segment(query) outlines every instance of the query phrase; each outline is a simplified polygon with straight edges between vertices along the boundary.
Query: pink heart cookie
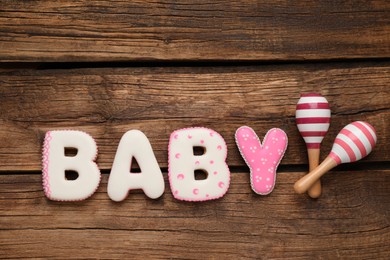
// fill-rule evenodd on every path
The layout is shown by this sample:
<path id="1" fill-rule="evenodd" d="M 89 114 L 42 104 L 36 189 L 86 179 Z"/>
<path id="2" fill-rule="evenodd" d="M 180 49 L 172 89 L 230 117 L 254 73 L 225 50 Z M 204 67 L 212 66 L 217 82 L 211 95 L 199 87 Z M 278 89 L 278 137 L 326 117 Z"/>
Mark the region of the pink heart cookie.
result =
<path id="1" fill-rule="evenodd" d="M 282 130 L 278 128 L 273 128 L 268 131 L 264 139 L 262 144 L 253 129 L 247 126 L 243 126 L 238 128 L 235 134 L 236 143 L 243 158 L 250 169 L 250 174 L 251 186 L 254 192 L 261 195 L 266 195 L 272 192 L 275 185 L 276 175 L 276 170 L 287 148 L 288 140 L 286 133 Z"/>

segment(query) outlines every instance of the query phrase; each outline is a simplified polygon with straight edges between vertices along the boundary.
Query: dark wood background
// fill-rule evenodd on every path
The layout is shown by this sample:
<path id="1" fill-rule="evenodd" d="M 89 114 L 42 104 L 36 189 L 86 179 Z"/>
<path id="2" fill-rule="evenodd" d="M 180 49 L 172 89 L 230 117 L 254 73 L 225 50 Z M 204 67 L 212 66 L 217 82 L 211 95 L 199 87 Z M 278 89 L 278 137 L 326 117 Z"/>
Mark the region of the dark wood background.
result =
<path id="1" fill-rule="evenodd" d="M 390 2 L 385 0 L 366 1 L 187 1 L 46 1 L 0 1 L 0 259 L 33 258 L 137 258 L 236 259 L 245 258 L 268 259 L 272 258 L 327 259 L 343 258 L 360 259 L 390 259 L 390 253 L 390 132 Z M 131 192 L 125 201 L 119 203 L 111 202 L 106 193 L 108 176 L 120 137 L 129 129 L 141 129 L 149 138 L 165 177 L 167 170 L 167 146 L 170 133 L 178 128 L 203 125 L 223 134 L 229 148 L 228 161 L 232 174 L 231 186 L 226 196 L 219 200 L 201 203 L 181 202 L 173 199 L 166 179 L 166 191 L 160 199 L 150 200 L 141 192 Z M 322 146 L 322 159 L 326 156 L 338 131 L 351 121 L 366 120 L 376 128 L 378 135 L 377 147 L 368 157 L 357 163 L 339 166 L 323 178 L 323 195 L 317 201 L 295 193 L 292 184 L 308 171 L 305 145 L 295 125 L 295 105 L 301 92 L 320 92 L 328 99 L 332 110 L 331 126 Z M 95 194 L 84 202 L 61 203 L 45 199 L 41 183 L 41 147 L 45 131 L 56 129 L 79 129 L 90 133 L 96 140 L 99 147 L 98 163 L 103 173 L 103 181 Z M 235 147 L 234 132 L 240 125 L 250 125 L 262 138 L 269 128 L 280 127 L 289 135 L 289 146 L 278 172 L 276 188 L 269 196 L 258 196 L 251 191 L 247 167 Z"/>

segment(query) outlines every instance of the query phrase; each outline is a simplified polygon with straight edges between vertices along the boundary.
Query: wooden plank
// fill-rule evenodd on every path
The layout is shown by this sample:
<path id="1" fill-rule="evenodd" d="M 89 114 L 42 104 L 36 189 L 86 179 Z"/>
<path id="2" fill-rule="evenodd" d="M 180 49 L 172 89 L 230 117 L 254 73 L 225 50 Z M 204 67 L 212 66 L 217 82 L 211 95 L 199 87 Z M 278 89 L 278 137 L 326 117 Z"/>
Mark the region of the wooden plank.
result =
<path id="1" fill-rule="evenodd" d="M 295 125 L 295 106 L 301 92 L 319 91 L 328 98 L 333 113 L 330 130 L 323 143 L 323 157 L 327 155 L 335 137 L 343 126 L 355 120 L 366 120 L 375 126 L 379 137 L 376 149 L 365 161 L 390 161 L 389 141 L 390 90 L 387 85 L 390 74 L 389 62 L 368 64 L 364 68 L 359 64 L 338 66 L 333 64 L 292 66 L 288 65 L 247 67 L 165 68 L 93 69 L 53 70 L 30 70 L 0 73 L 0 111 L 4 111 L 0 117 L 0 170 L 40 170 L 41 146 L 45 131 L 60 129 L 79 129 L 90 133 L 97 141 L 99 148 L 98 162 L 101 169 L 110 169 L 121 136 L 130 129 L 141 129 L 149 138 L 161 167 L 167 167 L 167 146 L 170 133 L 177 129 L 192 126 L 205 126 L 220 132 L 227 142 L 229 150 L 228 161 L 229 166 L 240 166 L 244 165 L 234 142 L 234 132 L 240 125 L 248 125 L 254 128 L 262 139 L 268 128 L 279 127 L 285 130 L 289 137 L 289 147 L 282 164 L 302 164 L 307 162 L 305 145 Z"/>
<path id="2" fill-rule="evenodd" d="M 248 173 L 233 173 L 231 186 L 228 192 L 222 199 L 201 203 L 190 203 L 180 202 L 173 199 L 166 179 L 166 191 L 161 199 L 155 200 L 148 199 L 141 192 L 131 193 L 125 201 L 118 203 L 110 201 L 106 192 L 108 175 L 103 175 L 102 183 L 96 193 L 89 199 L 83 202 L 65 203 L 47 201 L 43 194 L 40 175 L 0 175 L 0 249 L 0 258 L 41 258 L 45 257 L 82 259 L 87 258 L 164 258 L 196 259 L 203 258 L 248 258 L 293 258 L 316 259 L 321 258 L 332 259 L 339 258 L 362 259 L 387 259 L 390 254 L 388 245 L 390 238 L 389 217 L 390 193 L 389 195 L 390 170 L 368 172 L 338 171 L 326 175 L 323 179 L 323 196 L 317 200 L 311 200 L 305 195 L 295 194 L 292 187 L 294 182 L 304 173 L 292 172 L 279 173 L 275 189 L 270 196 L 256 196 L 250 189 Z"/>
<path id="3" fill-rule="evenodd" d="M 0 1 L 0 60 L 16 62 L 43 62 L 128 61 L 175 60 L 306 60 L 356 58 L 377 58 L 390 57 L 390 4 L 387 0 L 367 1 L 340 1 L 336 2 L 296 1 L 245 1 L 213 2 L 185 1 L 69 1 Z"/>

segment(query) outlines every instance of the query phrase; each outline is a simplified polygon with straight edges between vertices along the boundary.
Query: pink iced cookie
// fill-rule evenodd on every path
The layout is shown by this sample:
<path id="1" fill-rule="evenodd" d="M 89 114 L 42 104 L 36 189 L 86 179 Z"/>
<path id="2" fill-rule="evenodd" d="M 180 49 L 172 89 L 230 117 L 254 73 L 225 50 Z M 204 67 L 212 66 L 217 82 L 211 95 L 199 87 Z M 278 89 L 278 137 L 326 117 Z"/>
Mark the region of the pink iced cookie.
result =
<path id="1" fill-rule="evenodd" d="M 243 126 L 238 129 L 237 130 L 235 135 L 236 143 L 242 156 L 250 169 L 250 174 L 251 186 L 254 192 L 261 195 L 266 195 L 272 192 L 275 185 L 276 175 L 276 170 L 282 158 L 287 147 L 288 139 L 286 133 L 282 130 L 278 128 L 270 129 L 267 133 L 262 144 L 253 129 L 247 126 Z"/>
<path id="2" fill-rule="evenodd" d="M 177 130 L 172 133 L 169 142 L 169 180 L 173 196 L 177 199 L 187 201 L 204 201 L 221 198 L 227 192 L 230 182 L 230 171 L 226 163 L 227 147 L 222 136 L 213 130 L 205 128 L 197 127 Z M 207 173 L 207 178 L 202 180 L 195 180 L 195 170 L 202 170 Z M 204 153 L 200 155 L 194 155 L 194 147 L 203 147 Z"/>

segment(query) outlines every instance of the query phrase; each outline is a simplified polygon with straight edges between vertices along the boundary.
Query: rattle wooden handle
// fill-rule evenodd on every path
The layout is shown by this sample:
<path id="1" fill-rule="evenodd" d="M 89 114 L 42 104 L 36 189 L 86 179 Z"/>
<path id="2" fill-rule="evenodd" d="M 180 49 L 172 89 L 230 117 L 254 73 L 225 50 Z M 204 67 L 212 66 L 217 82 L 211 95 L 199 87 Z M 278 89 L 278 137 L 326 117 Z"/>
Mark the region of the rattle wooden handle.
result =
<path id="1" fill-rule="evenodd" d="M 323 175 L 331 169 L 338 165 L 337 164 L 335 160 L 328 156 L 317 168 L 306 175 L 296 182 L 294 186 L 295 191 L 300 194 L 305 192 Z"/>
<path id="2" fill-rule="evenodd" d="M 309 168 L 309 172 L 313 171 L 319 164 L 320 153 L 320 149 L 308 149 Z M 308 191 L 308 195 L 312 198 L 318 198 L 321 194 L 321 183 L 319 178 L 309 189 Z"/>

